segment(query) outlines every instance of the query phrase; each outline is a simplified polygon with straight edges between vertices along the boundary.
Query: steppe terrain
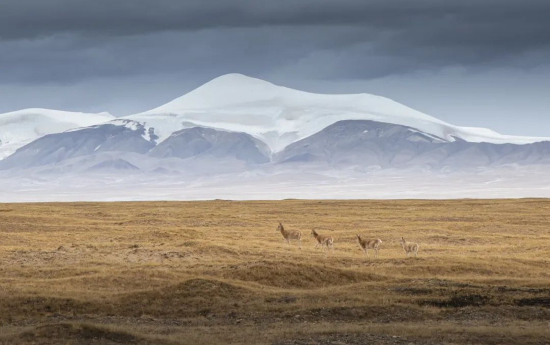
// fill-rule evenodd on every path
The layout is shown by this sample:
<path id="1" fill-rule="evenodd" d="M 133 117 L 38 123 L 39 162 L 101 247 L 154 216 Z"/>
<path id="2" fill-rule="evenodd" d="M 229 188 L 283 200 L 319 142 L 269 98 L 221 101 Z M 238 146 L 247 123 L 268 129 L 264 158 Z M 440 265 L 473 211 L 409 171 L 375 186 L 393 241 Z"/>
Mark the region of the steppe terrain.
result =
<path id="1" fill-rule="evenodd" d="M 141 344 L 201 344 L 206 343 L 277 344 L 431 344 L 435 343 L 550 344 L 550 199 L 515 200 L 393 201 L 249 201 L 0 204 L 0 344 L 51 344 L 126 343 Z M 366 258 L 355 241 L 355 233 L 383 241 L 378 259 Z M 315 250 L 311 229 L 335 237 L 335 255 Z M 275 228 L 282 221 L 286 229 L 303 231 L 302 250 L 294 243 L 288 248 Z M 400 235 L 421 245 L 418 258 L 407 258 L 399 245 Z"/>

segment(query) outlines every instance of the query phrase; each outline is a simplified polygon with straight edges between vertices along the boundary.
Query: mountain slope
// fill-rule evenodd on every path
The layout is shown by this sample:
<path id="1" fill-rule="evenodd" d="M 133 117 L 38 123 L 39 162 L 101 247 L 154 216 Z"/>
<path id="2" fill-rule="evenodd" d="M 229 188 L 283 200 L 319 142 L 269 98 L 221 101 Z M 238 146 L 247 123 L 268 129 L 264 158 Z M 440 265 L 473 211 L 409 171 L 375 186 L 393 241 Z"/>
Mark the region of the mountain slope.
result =
<path id="1" fill-rule="evenodd" d="M 161 141 L 171 135 L 174 131 L 195 126 L 203 126 L 247 133 L 265 142 L 274 153 L 280 151 L 293 142 L 306 138 L 339 121 L 346 120 L 369 120 L 408 126 L 451 142 L 460 139 L 472 142 L 506 143 L 525 144 L 550 139 L 509 136 L 501 135 L 488 129 L 459 127 L 444 122 L 386 98 L 367 94 L 335 95 L 314 94 L 275 85 L 265 81 L 238 74 L 228 74 L 215 79 L 183 96 L 155 109 L 139 114 L 129 116 L 128 118 L 145 123 L 154 128 Z"/>
<path id="2" fill-rule="evenodd" d="M 11 155 L 0 162 L 0 169 L 21 168 L 26 168 L 58 163 L 72 158 L 92 155 L 103 152 L 123 152 L 146 153 L 154 147 L 156 138 L 149 129 L 138 123 L 127 120 L 116 120 L 108 123 L 76 129 L 44 136 L 21 148 Z"/>
<path id="3" fill-rule="evenodd" d="M 57 171 L 79 171 L 77 165 L 87 166 L 90 161 L 97 165 L 102 153 L 110 153 L 105 159 L 106 163 L 91 167 L 92 171 L 107 167 L 120 170 L 121 164 L 111 167 L 112 161 L 120 163 L 129 153 L 141 155 L 137 161 L 149 171 L 160 167 L 184 165 L 187 171 L 200 166 L 217 174 L 222 171 L 246 169 L 246 164 L 256 165 L 270 162 L 271 153 L 264 143 L 246 133 L 227 132 L 208 128 L 195 127 L 178 131 L 159 144 L 153 128 L 146 127 L 140 123 L 126 119 L 118 119 L 107 123 L 44 136 L 21 148 L 13 154 L 0 162 L 0 170 L 15 169 L 25 169 L 51 165 L 70 165 L 70 169 L 53 169 Z M 207 169 L 211 164 L 213 169 Z"/>
<path id="4" fill-rule="evenodd" d="M 226 75 L 212 81 L 178 99 L 152 111 L 99 124 L 47 135 L 32 142 L 0 162 L 0 169 L 26 169 L 79 172 L 84 165 L 95 170 L 123 170 L 125 161 L 144 172 L 159 170 L 205 173 L 212 175 L 263 169 L 261 173 L 271 173 L 288 166 L 281 163 L 295 163 L 295 173 L 303 168 L 307 170 L 338 169 L 378 167 L 383 168 L 401 168 L 418 167 L 432 169 L 442 169 L 448 167 L 455 169 L 484 167 L 509 164 L 550 164 L 550 142 L 538 142 L 541 138 L 506 137 L 489 130 L 456 127 L 382 97 L 363 94 L 357 95 L 318 95 L 277 86 L 267 82 L 239 75 Z M 53 114 L 53 123 L 58 126 L 66 116 Z M 17 133 L 26 133 L 27 126 L 20 126 Z"/>
<path id="5" fill-rule="evenodd" d="M 184 129 L 174 133 L 168 138 L 154 148 L 148 155 L 161 158 L 167 158 L 176 157 L 182 159 L 193 157 L 198 158 L 232 158 L 250 163 L 261 164 L 270 162 L 270 154 L 269 150 L 265 144 L 247 134 L 243 133 L 220 131 L 209 128 L 193 127 L 194 128 Z"/>
<path id="6" fill-rule="evenodd" d="M 27 109 L 18 111 L 0 114 L 0 160 L 9 155 L 19 148 L 32 141 L 45 135 L 60 132 L 78 127 L 83 127 L 97 124 L 112 120 L 115 118 L 107 113 L 94 114 L 88 113 L 71 112 L 43 109 Z"/>
<path id="7" fill-rule="evenodd" d="M 316 163 L 338 168 L 355 167 L 403 168 L 416 167 L 435 169 L 450 167 L 456 170 L 463 168 L 488 167 L 494 165 L 519 164 L 550 164 L 550 142 L 540 142 L 522 145 L 512 144 L 473 143 L 461 140 L 450 142 L 410 127 L 365 120 L 340 121 L 309 137 L 292 144 L 275 156 L 275 162 L 280 163 L 309 164 Z"/>

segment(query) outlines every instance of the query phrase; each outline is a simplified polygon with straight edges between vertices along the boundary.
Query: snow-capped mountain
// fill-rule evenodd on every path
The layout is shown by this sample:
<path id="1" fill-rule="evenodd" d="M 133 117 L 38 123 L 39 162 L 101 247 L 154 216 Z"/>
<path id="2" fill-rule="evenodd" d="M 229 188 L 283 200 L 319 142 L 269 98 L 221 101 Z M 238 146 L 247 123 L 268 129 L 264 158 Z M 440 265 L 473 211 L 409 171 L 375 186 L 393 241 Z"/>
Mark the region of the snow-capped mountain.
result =
<path id="1" fill-rule="evenodd" d="M 348 95 L 320 95 L 294 90 L 238 74 L 231 74 L 220 77 L 165 105 L 147 112 L 113 120 L 109 114 L 81 114 L 41 111 L 22 113 L 28 115 L 10 116 L 19 120 L 1 128 L 7 133 L 11 127 L 18 137 L 26 139 L 40 137 L 0 162 L 0 169 L 34 169 L 38 172 L 43 171 L 77 172 L 109 170 L 160 171 L 176 171 L 215 174 L 239 171 L 261 170 L 270 173 L 288 167 L 291 162 L 295 171 L 317 169 L 352 169 L 364 171 L 374 168 L 405 168 L 418 167 L 431 170 L 491 167 L 506 164 L 550 164 L 550 144 L 543 138 L 505 136 L 486 129 L 457 127 L 382 97 L 364 94 Z M 82 127 L 86 122 L 101 123 Z"/>
<path id="2" fill-rule="evenodd" d="M 71 200 L 201 199 L 222 198 L 236 199 L 325 198 L 386 198 L 448 197 L 550 196 L 550 139 L 507 136 L 485 129 L 454 126 L 385 98 L 366 94 L 346 95 L 320 95 L 294 90 L 237 74 L 220 77 L 169 103 L 150 111 L 117 119 L 107 114 L 84 114 L 34 109 L 0 115 L 0 201 Z"/>
<path id="3" fill-rule="evenodd" d="M 215 79 L 179 98 L 159 107 L 143 113 L 126 117 L 144 123 L 154 128 L 161 141 L 180 129 L 196 126 L 201 126 L 247 133 L 265 142 L 274 153 L 280 151 L 293 142 L 306 138 L 339 121 L 346 120 L 369 120 L 407 126 L 438 137 L 450 142 L 460 139 L 471 142 L 478 142 L 526 144 L 550 139 L 501 135 L 489 129 L 461 127 L 452 125 L 383 97 L 367 94 L 335 95 L 309 93 L 275 85 L 271 83 L 239 74 L 228 74 Z"/>
<path id="4" fill-rule="evenodd" d="M 98 113 L 100 114 L 72 112 L 44 109 L 27 109 L 23 110 L 0 114 L 0 160 L 16 151 L 19 148 L 31 142 L 36 139 L 48 134 L 57 133 L 77 127 L 83 127 L 114 120 L 113 116 L 107 113 Z"/>

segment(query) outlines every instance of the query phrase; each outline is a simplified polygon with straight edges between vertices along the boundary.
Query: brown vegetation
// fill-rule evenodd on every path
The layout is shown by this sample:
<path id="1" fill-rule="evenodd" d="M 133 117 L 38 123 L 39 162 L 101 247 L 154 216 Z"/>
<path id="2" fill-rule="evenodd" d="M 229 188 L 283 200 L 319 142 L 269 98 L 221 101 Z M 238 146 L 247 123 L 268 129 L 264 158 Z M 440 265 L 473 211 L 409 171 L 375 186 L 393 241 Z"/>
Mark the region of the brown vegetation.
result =
<path id="1" fill-rule="evenodd" d="M 272 202 L 189 202 L 0 204 L 0 344 L 83 344 L 92 343 L 177 344 L 228 343 L 325 344 L 331 343 L 424 344 L 433 343 L 546 344 L 550 338 L 550 200 L 377 201 L 288 201 Z M 274 231 L 281 219 L 288 228 L 301 232 L 314 228 L 331 235 L 339 248 L 329 257 L 314 249 L 315 239 L 305 236 L 303 249 L 285 245 L 280 233 Z M 364 231 L 384 242 L 377 260 L 368 260 L 357 244 L 356 233 Z M 406 258 L 399 242 L 401 237 L 412 238 L 423 247 L 418 257 Z"/>

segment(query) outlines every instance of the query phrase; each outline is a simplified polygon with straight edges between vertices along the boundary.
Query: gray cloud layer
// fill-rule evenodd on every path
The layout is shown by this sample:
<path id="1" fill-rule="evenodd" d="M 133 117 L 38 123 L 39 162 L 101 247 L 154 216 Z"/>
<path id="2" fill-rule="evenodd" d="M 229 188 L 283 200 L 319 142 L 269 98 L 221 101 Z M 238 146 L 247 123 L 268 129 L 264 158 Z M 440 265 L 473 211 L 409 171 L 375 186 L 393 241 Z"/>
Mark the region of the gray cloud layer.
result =
<path id="1" fill-rule="evenodd" d="M 269 56 L 274 68 L 287 64 L 287 60 L 308 58 L 317 63 L 336 57 L 345 65 L 326 70 L 326 77 L 362 77 L 369 78 L 446 65 L 475 65 L 489 63 L 522 64 L 509 59 L 531 53 L 534 64 L 543 62 L 550 43 L 550 2 L 530 0 L 470 0 L 452 1 L 430 0 L 386 0 L 382 1 L 342 0 L 217 1 L 139 0 L 130 1 L 114 0 L 9 0 L 0 4 L 0 38 L 2 42 L 0 64 L 8 66 L 19 65 L 21 70 L 14 69 L 4 78 L 22 81 L 87 78 L 87 74 L 93 75 L 130 74 L 174 68 L 176 64 L 165 55 L 177 56 L 174 60 L 193 64 L 210 56 L 244 60 L 248 53 Z M 367 70 L 361 68 L 361 60 L 373 66 Z M 66 73 L 56 72 L 56 64 L 62 66 Z"/>
<path id="2" fill-rule="evenodd" d="M 547 27 L 547 17 L 550 6 L 545 0 L 463 0 L 459 1 L 439 0 L 377 0 L 373 1 L 355 0 L 280 0 L 276 1 L 226 0 L 188 0 L 184 1 L 170 0 L 93 0 L 7 0 L 1 5 L 0 18 L 0 28 L 3 38 L 30 38 L 68 32 L 114 36 L 112 35 L 142 34 L 167 30 L 180 31 L 220 27 L 255 27 L 265 25 L 354 25 L 390 29 L 412 26 L 429 27 L 431 23 L 437 25 L 446 22 L 450 24 L 473 25 L 471 29 L 482 30 L 485 35 L 471 36 L 469 30 L 453 30 L 459 39 L 483 42 L 492 29 L 500 29 L 490 35 L 497 36 L 515 31 L 520 36 L 534 33 L 538 28 Z M 442 36 L 446 32 L 433 32 L 426 39 Z"/>
<path id="3" fill-rule="evenodd" d="M 535 80 L 546 77 L 550 50 L 550 2 L 546 0 L 299 0 L 258 1 L 232 0 L 5 0 L 0 3 L 0 89 L 19 90 L 20 96 L 0 97 L 0 111 L 26 106 L 67 106 L 84 110 L 113 105 L 109 91 L 121 93 L 120 104 L 114 108 L 121 113 L 137 111 L 130 98 L 133 90 L 146 90 L 146 85 L 137 86 L 135 81 L 157 87 L 148 91 L 152 95 L 133 102 L 143 108 L 152 107 L 165 96 L 166 100 L 218 75 L 230 72 L 240 72 L 284 83 L 316 80 L 327 92 L 338 92 L 344 87 L 342 80 L 359 80 L 354 91 L 364 91 L 365 85 L 375 85 L 371 81 L 434 73 L 457 68 L 467 73 L 484 74 L 498 69 L 504 75 L 521 70 Z M 64 88 L 82 89 L 83 95 L 74 95 L 73 99 L 55 102 L 40 96 L 48 93 L 43 90 Z"/>

